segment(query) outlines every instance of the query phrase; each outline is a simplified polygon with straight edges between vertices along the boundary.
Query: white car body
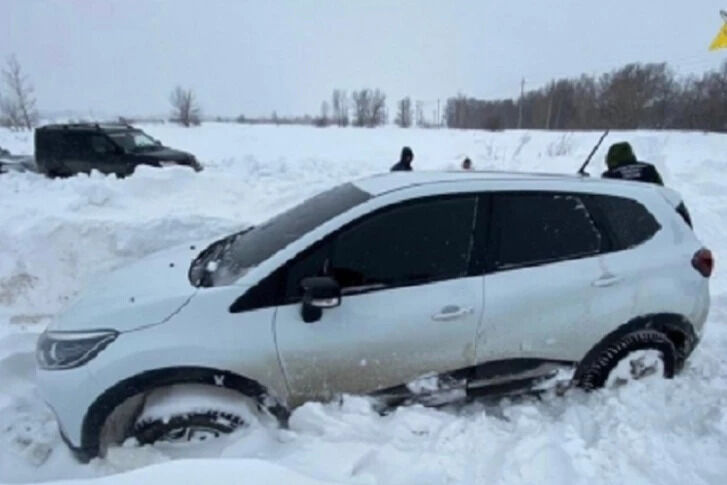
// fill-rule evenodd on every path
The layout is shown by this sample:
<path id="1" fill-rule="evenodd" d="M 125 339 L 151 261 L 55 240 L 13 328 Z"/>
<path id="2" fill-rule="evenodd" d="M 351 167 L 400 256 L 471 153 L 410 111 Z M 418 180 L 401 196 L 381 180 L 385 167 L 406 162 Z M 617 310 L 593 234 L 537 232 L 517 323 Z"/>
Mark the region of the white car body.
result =
<path id="1" fill-rule="evenodd" d="M 493 173 L 424 173 L 390 173 L 353 182 L 367 198 L 310 230 L 248 270 L 229 285 L 194 288 L 186 277 L 189 264 L 203 246 L 187 246 L 158 254 L 109 275 L 52 324 L 47 333 L 64 338 L 101 329 L 113 330 L 116 338 L 83 365 L 66 369 L 38 369 L 39 387 L 58 418 L 64 438 L 80 457 L 87 458 L 99 453 L 98 433 L 113 409 L 131 397 L 165 385 L 194 381 L 249 391 L 271 408 L 289 409 L 311 399 L 325 399 L 336 393 L 371 393 L 400 386 L 425 375 L 450 373 L 491 363 L 520 359 L 579 363 L 592 348 L 620 326 L 651 315 L 680 315 L 696 336 L 684 353 L 689 354 L 706 320 L 709 304 L 708 280 L 692 267 L 692 258 L 703 246 L 675 209 L 680 197 L 667 189 L 649 184 L 564 176 Z M 353 294 L 343 293 L 340 306 L 323 310 L 321 320 L 308 324 L 301 319 L 301 302 L 283 303 L 233 312 L 235 302 L 301 252 L 363 216 L 409 200 L 463 194 L 533 193 L 613 196 L 631 199 L 649 210 L 661 228 L 637 247 L 546 263 Z"/>

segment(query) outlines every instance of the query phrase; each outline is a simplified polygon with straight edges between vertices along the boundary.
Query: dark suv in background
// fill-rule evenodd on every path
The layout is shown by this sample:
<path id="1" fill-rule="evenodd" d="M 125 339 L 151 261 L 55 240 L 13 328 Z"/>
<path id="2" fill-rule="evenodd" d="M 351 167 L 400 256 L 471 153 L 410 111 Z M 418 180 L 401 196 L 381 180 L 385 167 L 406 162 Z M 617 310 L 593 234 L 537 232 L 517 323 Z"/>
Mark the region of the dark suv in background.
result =
<path id="1" fill-rule="evenodd" d="M 40 127 L 35 132 L 35 157 L 39 171 L 50 176 L 69 176 L 79 173 L 88 173 L 94 169 L 103 173 L 121 176 L 131 175 L 138 165 L 148 165 L 158 167 L 173 165 L 189 166 L 197 171 L 201 170 L 201 166 L 192 154 L 167 147 L 135 127 L 124 124 L 57 124 Z"/>

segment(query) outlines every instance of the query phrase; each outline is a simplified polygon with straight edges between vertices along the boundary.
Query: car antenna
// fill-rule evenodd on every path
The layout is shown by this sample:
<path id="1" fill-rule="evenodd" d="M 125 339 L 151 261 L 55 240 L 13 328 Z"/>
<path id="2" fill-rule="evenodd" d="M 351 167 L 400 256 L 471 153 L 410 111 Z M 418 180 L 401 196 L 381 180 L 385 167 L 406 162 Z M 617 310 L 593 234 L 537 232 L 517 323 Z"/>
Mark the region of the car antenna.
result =
<path id="1" fill-rule="evenodd" d="M 585 171 L 586 167 L 590 162 L 593 156 L 609 133 L 611 129 L 606 129 L 595 146 L 593 148 L 587 158 L 582 165 L 577 173 L 582 176 L 586 176 L 588 175 Z"/>

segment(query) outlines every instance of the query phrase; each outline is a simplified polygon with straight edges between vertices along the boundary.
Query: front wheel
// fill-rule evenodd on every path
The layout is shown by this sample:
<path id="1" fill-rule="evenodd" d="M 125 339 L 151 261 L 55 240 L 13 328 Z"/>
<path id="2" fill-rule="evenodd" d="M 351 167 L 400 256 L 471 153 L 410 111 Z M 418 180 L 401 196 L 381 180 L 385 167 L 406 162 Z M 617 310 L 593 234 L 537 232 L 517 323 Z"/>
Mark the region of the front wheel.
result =
<path id="1" fill-rule="evenodd" d="M 215 410 L 209 410 L 173 415 L 165 419 L 159 418 L 139 421 L 134 428 L 133 435 L 141 445 L 160 443 L 199 443 L 220 437 L 231 433 L 247 424 L 240 416 Z"/>
<path id="2" fill-rule="evenodd" d="M 132 436 L 142 445 L 159 443 L 188 444 L 209 441 L 253 425 L 259 424 L 263 416 L 255 401 L 234 391 L 210 386 L 198 385 L 180 385 L 153 391 L 146 399 L 145 405 L 132 430 Z"/>
<path id="3" fill-rule="evenodd" d="M 598 346 L 586 356 L 577 369 L 574 379 L 578 386 L 587 390 L 605 387 L 613 388 L 624 384 L 630 381 L 643 379 L 651 376 L 667 378 L 672 378 L 676 370 L 677 352 L 675 347 L 668 337 L 659 331 L 647 329 L 630 333 L 610 343 Z"/>

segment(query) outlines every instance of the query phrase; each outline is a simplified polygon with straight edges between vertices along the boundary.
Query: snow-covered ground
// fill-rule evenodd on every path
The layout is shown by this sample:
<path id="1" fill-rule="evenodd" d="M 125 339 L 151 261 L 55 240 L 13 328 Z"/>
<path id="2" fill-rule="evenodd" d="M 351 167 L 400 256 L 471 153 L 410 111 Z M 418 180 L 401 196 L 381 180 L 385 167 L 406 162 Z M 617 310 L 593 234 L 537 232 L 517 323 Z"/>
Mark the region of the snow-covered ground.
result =
<path id="1" fill-rule="evenodd" d="M 159 124 L 142 127 L 168 145 L 194 152 L 206 167 L 199 175 L 183 168 L 143 169 L 124 181 L 97 174 L 53 181 L 31 173 L 0 175 L 0 482 L 30 482 L 92 478 L 99 483 L 226 483 L 242 479 L 256 483 L 446 484 L 450 483 L 525 484 L 727 484 L 727 278 L 719 263 L 727 258 L 727 135 L 667 132 L 627 132 L 611 134 L 606 143 L 623 140 L 632 142 L 639 156 L 658 165 L 667 184 L 681 191 L 691 211 L 699 236 L 715 252 L 718 266 L 712 281 L 713 307 L 703 341 L 678 379 L 637 383 L 615 390 L 485 405 L 481 402 L 442 411 L 411 405 L 381 418 L 365 398 L 347 397 L 333 404 L 309 403 L 293 413 L 289 431 L 259 427 L 193 451 L 200 460 L 168 461 L 181 453 L 159 447 L 112 449 L 107 457 L 85 466 L 75 462 L 62 444 L 52 414 L 38 398 L 34 382 L 33 352 L 36 335 L 95 275 L 174 244 L 226 234 L 248 224 L 258 222 L 324 188 L 357 177 L 387 170 L 404 144 L 413 147 L 417 170 L 452 169 L 467 155 L 477 168 L 574 173 L 600 134 L 514 131 L 495 133 L 477 131 L 280 127 L 208 123 L 194 130 Z M 14 153 L 32 153 L 32 135 L 0 131 L 0 145 Z M 604 147 L 597 153 L 591 170 L 601 171 Z"/>

